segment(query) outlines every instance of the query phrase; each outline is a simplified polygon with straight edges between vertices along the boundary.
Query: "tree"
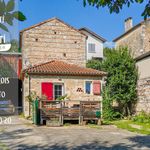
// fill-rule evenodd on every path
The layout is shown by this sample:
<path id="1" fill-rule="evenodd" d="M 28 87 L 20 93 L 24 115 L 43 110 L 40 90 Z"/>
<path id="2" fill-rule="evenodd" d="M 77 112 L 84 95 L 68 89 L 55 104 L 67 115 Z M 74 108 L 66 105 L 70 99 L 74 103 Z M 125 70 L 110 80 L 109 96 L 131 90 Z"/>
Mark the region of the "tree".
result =
<path id="1" fill-rule="evenodd" d="M 108 8 L 111 14 L 112 13 L 119 13 L 120 11 L 123 7 L 125 5 L 129 7 L 132 3 L 136 3 L 141 4 L 145 1 L 143 0 L 83 0 L 84 6 L 86 6 L 88 4 L 94 6 L 98 8 L 103 7 L 108 7 Z M 150 0 L 147 0 L 147 3 L 143 12 L 142 15 L 144 18 L 145 19 L 150 16 Z"/>
<path id="2" fill-rule="evenodd" d="M 0 15 L 1 17 L 4 16 L 4 21 L 8 24 L 6 25 L 2 24 L 4 23 L 0 23 L 0 28 L 5 31 L 8 32 L 9 32 L 8 27 L 7 29 L 7 25 L 11 25 L 12 27 L 13 23 L 13 20 L 16 19 L 20 21 L 22 21 L 26 20 L 26 18 L 23 14 L 23 13 L 19 11 L 15 11 L 15 0 L 10 0 L 6 3 L 4 0 L 0 0 Z"/>
<path id="3" fill-rule="evenodd" d="M 101 70 L 102 66 L 101 68 L 102 62 L 99 60 L 88 60 L 87 66 L 88 68 L 92 68 L 97 70 Z"/>
<path id="4" fill-rule="evenodd" d="M 9 42 L 11 43 L 11 47 L 9 51 L 10 52 L 19 52 L 19 44 L 18 40 L 14 39 L 13 39 Z"/>
<path id="5" fill-rule="evenodd" d="M 134 60 L 131 56 L 128 49 L 126 48 L 121 48 L 117 49 L 109 50 L 107 49 L 105 52 L 105 57 L 106 57 L 103 61 L 101 65 L 102 70 L 107 72 L 108 74 L 106 84 L 106 86 L 103 92 L 103 95 L 104 117 L 108 119 L 113 119 L 116 117 L 127 116 L 132 114 L 132 107 L 134 103 L 135 103 L 137 98 L 136 91 L 137 75 L 137 71 Z M 119 109 L 116 110 L 116 107 L 113 106 L 114 103 L 117 103 Z M 92 67 L 93 68 L 96 66 Z"/>

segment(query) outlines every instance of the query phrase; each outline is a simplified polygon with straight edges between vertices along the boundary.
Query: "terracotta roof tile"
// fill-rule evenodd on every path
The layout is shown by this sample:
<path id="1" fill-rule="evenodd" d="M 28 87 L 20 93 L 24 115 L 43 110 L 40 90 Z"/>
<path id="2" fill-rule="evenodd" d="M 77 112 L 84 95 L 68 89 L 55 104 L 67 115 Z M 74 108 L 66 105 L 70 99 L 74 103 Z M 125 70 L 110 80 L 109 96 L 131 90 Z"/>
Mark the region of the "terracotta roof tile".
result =
<path id="1" fill-rule="evenodd" d="M 23 73 L 33 74 L 48 75 L 66 75 L 70 76 L 68 75 L 74 76 L 72 75 L 77 76 L 102 76 L 107 75 L 107 73 L 102 71 L 99 71 L 94 69 L 88 68 L 84 68 L 73 64 L 69 64 L 62 61 L 58 61 L 54 60 L 43 64 L 33 66 L 33 67 L 28 68 L 23 71 Z"/>

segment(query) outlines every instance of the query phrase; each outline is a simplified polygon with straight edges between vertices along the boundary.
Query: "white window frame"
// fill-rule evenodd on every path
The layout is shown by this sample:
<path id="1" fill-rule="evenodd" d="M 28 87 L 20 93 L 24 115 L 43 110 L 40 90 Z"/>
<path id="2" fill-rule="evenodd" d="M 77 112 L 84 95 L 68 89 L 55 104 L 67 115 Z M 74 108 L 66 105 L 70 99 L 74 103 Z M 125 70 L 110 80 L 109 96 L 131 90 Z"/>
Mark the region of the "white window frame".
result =
<path id="1" fill-rule="evenodd" d="M 94 43 L 88 43 L 88 53 L 96 53 L 96 44 Z M 89 49 L 89 45 L 92 45 L 90 46 L 94 45 L 94 49 L 95 47 L 94 51 L 90 50 Z"/>
<path id="2" fill-rule="evenodd" d="M 53 83 L 53 96 L 55 101 L 55 85 L 61 85 L 62 87 L 62 96 L 64 96 L 65 90 L 64 92 L 65 87 L 64 89 L 64 83 L 59 83 L 55 82 L 57 83 Z"/>

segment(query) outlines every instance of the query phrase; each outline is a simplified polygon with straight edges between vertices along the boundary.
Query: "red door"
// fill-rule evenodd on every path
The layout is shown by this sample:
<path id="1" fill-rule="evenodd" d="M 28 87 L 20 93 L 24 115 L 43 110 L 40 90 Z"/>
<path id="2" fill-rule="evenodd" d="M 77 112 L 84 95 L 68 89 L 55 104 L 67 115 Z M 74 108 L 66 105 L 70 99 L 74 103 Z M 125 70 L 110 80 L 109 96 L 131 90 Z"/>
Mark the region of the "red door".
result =
<path id="1" fill-rule="evenodd" d="M 42 83 L 42 95 L 46 96 L 47 100 L 53 100 L 53 83 L 52 83 L 46 82 L 48 83 Z"/>

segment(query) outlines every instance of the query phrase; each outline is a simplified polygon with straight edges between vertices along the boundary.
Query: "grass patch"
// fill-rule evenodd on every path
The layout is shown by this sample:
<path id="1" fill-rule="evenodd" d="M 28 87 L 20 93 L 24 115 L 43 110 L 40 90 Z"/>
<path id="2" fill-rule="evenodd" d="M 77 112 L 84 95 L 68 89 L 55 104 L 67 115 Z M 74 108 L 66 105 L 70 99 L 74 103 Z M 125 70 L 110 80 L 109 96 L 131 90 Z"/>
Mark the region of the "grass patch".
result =
<path id="1" fill-rule="evenodd" d="M 148 135 L 150 135 L 150 123 L 139 123 L 129 120 L 120 120 L 118 121 L 113 121 L 112 123 L 118 127 L 118 128 L 125 129 L 129 131 L 138 133 Z M 137 129 L 136 127 L 137 124 Z"/>
<path id="2" fill-rule="evenodd" d="M 24 113 L 22 113 L 20 114 L 19 115 L 20 118 L 25 118 Z"/>
<path id="3" fill-rule="evenodd" d="M 9 148 L 4 144 L 0 142 L 0 150 L 9 150 Z"/>
<path id="4" fill-rule="evenodd" d="M 99 125 L 93 124 L 88 123 L 90 124 L 87 124 L 88 127 L 97 129 L 101 129 L 103 128 Z"/>
<path id="5" fill-rule="evenodd" d="M 64 126 L 67 126 L 65 127 L 70 126 L 73 124 L 69 123 L 65 123 Z"/>

